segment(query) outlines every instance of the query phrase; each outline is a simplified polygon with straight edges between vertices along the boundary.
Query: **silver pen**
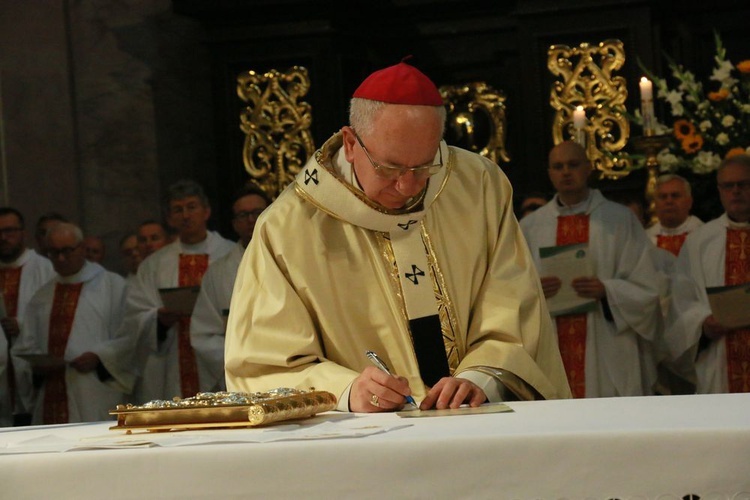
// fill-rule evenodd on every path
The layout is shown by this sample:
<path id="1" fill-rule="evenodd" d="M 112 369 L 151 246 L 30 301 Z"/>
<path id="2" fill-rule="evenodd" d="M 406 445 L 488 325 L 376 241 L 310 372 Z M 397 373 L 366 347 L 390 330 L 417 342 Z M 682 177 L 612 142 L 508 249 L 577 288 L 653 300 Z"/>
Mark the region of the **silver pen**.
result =
<path id="1" fill-rule="evenodd" d="M 375 352 L 370 350 L 366 350 L 365 353 L 366 357 L 378 368 L 385 373 L 391 376 L 395 376 L 390 370 L 383 360 Z M 410 404 L 417 408 L 419 408 L 412 396 L 405 396 L 406 401 Z"/>

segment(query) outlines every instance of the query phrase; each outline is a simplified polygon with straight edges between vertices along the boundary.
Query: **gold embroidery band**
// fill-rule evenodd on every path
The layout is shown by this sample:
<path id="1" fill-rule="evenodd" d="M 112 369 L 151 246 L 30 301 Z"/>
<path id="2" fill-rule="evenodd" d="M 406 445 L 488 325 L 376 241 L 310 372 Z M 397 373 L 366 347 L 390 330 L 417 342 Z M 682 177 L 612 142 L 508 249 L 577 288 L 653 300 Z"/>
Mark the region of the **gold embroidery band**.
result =
<path id="1" fill-rule="evenodd" d="M 69 284 L 58 283 L 55 288 L 48 333 L 48 354 L 62 358 L 65 352 L 72 327 L 83 283 Z M 66 368 L 47 374 L 45 385 L 43 408 L 43 424 L 49 424 L 69 423 L 69 413 L 65 378 Z"/>

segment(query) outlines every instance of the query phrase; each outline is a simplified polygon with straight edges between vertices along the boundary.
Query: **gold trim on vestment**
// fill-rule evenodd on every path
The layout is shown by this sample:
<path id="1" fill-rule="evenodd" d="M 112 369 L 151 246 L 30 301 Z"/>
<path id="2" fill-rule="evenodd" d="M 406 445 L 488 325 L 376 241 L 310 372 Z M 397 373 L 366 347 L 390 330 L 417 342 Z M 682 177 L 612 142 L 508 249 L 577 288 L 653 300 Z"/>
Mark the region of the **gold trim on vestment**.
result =
<path id="1" fill-rule="evenodd" d="M 451 301 L 445 281 L 444 275 L 440 269 L 431 240 L 423 220 L 420 221 L 422 238 L 425 245 L 433 287 L 437 304 L 442 334 L 451 375 L 454 373 L 459 364 L 463 354 L 459 348 L 456 341 L 458 328 L 455 310 Z"/>

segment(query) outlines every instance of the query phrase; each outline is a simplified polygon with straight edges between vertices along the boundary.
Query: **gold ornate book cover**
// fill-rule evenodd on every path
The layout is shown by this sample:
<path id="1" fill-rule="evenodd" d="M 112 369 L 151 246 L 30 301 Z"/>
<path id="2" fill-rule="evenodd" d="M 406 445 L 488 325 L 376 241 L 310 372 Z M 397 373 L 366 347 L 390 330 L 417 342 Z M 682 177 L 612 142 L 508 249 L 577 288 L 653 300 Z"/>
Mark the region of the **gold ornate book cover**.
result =
<path id="1" fill-rule="evenodd" d="M 287 388 L 278 388 L 262 393 L 245 393 L 231 392 L 199 393 L 194 397 L 182 399 L 177 397 L 172 400 L 155 400 L 140 406 L 130 404 L 118 406 L 109 413 L 117 416 L 117 425 L 110 428 L 112 430 L 125 430 L 129 432 L 133 430 L 162 431 L 216 428 L 253 427 L 282 421 L 312 417 L 318 413 L 335 409 L 337 402 L 336 398 L 332 393 L 312 389 L 305 391 Z"/>

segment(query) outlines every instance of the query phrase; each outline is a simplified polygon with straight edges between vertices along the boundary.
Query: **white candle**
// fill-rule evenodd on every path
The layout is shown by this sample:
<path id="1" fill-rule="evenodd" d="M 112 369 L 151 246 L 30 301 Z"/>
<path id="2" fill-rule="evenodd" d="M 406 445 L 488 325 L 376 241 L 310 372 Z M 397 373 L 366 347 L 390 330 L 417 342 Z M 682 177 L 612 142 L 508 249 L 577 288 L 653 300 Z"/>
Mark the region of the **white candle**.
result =
<path id="1" fill-rule="evenodd" d="M 573 113 L 573 122 L 574 128 L 578 130 L 584 128 L 586 121 L 586 115 L 583 106 L 577 106 Z"/>
<path id="2" fill-rule="evenodd" d="M 641 100 L 653 100 L 653 86 L 651 81 L 650 81 L 645 76 L 641 78 L 639 85 L 640 86 Z"/>
<path id="3" fill-rule="evenodd" d="M 641 96 L 641 111 L 643 118 L 643 127 L 644 135 L 649 136 L 654 134 L 654 122 L 653 89 L 652 82 L 644 76 L 640 80 L 639 84 Z"/>

